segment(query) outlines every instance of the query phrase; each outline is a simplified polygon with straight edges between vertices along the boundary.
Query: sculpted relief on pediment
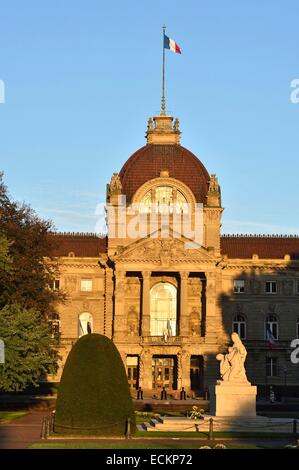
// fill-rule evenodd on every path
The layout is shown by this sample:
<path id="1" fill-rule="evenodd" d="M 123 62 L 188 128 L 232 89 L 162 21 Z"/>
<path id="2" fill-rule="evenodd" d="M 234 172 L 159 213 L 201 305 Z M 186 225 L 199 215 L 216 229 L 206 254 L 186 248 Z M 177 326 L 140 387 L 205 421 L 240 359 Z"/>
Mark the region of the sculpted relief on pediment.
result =
<path id="1" fill-rule="evenodd" d="M 152 262 L 164 266 L 168 266 L 177 262 L 200 261 L 205 262 L 209 261 L 209 262 L 213 261 L 211 256 L 202 248 L 190 249 L 186 248 L 185 244 L 183 241 L 173 238 L 169 238 L 167 239 L 151 239 L 144 241 L 137 242 L 123 250 L 116 258 L 117 261 L 124 261 L 128 262 L 132 261 L 141 262 Z"/>

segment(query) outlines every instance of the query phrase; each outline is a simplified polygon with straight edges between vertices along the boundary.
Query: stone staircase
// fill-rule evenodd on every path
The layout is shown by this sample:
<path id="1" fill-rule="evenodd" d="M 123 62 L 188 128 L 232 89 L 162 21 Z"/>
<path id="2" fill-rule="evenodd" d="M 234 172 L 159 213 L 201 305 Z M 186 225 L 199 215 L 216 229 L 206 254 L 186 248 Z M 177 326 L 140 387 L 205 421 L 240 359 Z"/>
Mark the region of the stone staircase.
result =
<path id="1" fill-rule="evenodd" d="M 209 433 L 210 418 L 213 417 L 213 428 L 214 432 L 263 432 L 292 433 L 293 429 L 293 420 L 290 418 L 270 418 L 261 416 L 244 418 L 226 417 L 218 417 L 206 415 L 204 419 L 195 420 L 187 417 L 161 417 L 142 424 L 137 426 L 140 431 L 155 432 L 204 432 Z"/>

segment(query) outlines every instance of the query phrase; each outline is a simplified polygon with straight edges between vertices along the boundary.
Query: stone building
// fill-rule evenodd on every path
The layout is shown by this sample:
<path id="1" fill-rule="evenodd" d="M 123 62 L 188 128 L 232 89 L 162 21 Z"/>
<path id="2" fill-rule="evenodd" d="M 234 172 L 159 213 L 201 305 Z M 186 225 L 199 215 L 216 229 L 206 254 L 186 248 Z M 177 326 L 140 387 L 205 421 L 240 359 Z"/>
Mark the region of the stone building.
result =
<path id="1" fill-rule="evenodd" d="M 68 297 L 66 304 L 60 306 L 59 318 L 53 318 L 53 329 L 59 337 L 62 365 L 72 345 L 81 335 L 91 331 L 101 333 L 113 339 L 127 368 L 128 380 L 132 389 L 141 386 L 147 396 L 157 395 L 164 386 L 175 397 L 183 386 L 189 395 L 199 395 L 218 378 L 218 364 L 215 358 L 216 354 L 226 349 L 232 331 L 238 331 L 248 350 L 247 368 L 249 381 L 262 387 L 270 384 L 293 392 L 299 384 L 299 366 L 290 362 L 290 341 L 299 336 L 299 237 L 221 235 L 222 204 L 220 186 L 215 175 L 210 175 L 199 159 L 180 144 L 179 121 L 163 113 L 149 120 L 146 135 L 147 143 L 128 159 L 118 173 L 113 174 L 107 188 L 107 204 L 108 236 L 101 238 L 92 234 L 55 234 L 61 274 L 54 287 L 67 291 Z M 188 218 L 188 230 L 182 229 Z M 51 380 L 59 380 L 59 374 Z"/>

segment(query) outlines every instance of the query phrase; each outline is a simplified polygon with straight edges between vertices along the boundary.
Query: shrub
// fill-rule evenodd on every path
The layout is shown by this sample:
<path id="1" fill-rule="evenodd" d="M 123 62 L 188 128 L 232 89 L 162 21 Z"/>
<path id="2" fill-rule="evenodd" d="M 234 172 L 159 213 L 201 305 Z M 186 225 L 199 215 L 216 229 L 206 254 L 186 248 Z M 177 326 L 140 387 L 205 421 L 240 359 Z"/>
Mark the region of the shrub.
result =
<path id="1" fill-rule="evenodd" d="M 124 366 L 118 350 L 110 339 L 105 336 L 97 334 L 89 334 L 82 337 L 76 342 L 67 359 L 58 391 L 57 404 L 54 427 L 55 432 L 65 434 L 96 435 L 124 435 L 126 431 L 126 424 L 127 418 L 131 418 L 131 431 L 135 431 L 135 419 L 130 391 Z"/>

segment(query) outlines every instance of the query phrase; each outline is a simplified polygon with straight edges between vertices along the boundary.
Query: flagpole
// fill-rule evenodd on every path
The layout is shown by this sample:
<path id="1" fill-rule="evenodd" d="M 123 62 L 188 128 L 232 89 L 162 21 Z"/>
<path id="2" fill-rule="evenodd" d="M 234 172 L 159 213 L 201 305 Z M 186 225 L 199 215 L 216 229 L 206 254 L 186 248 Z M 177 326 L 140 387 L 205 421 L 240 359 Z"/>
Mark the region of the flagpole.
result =
<path id="1" fill-rule="evenodd" d="M 165 24 L 162 29 L 163 35 L 163 52 L 162 71 L 162 91 L 161 110 L 161 115 L 165 115 L 165 54 L 164 39 L 166 27 L 165 28 Z"/>

